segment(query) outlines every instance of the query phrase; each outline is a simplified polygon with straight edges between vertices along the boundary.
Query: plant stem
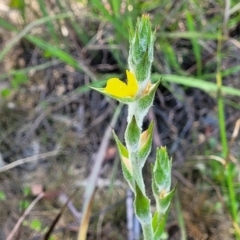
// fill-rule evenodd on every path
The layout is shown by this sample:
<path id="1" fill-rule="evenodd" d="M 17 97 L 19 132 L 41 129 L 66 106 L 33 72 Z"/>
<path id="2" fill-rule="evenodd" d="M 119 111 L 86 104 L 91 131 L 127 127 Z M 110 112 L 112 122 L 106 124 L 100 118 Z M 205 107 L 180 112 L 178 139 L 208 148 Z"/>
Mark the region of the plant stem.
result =
<path id="1" fill-rule="evenodd" d="M 151 223 L 149 224 L 142 224 L 142 228 L 144 239 L 145 240 L 154 240 L 153 235 L 153 231 Z"/>
<path id="2" fill-rule="evenodd" d="M 225 122 L 224 105 L 222 94 L 222 87 L 221 64 L 221 58 L 220 54 L 222 45 L 221 42 L 220 33 L 219 36 L 218 40 L 217 61 L 217 72 L 216 79 L 218 91 L 218 96 L 217 94 L 218 102 L 218 118 L 219 122 L 220 134 L 222 149 L 222 153 L 223 157 L 227 160 L 226 162 L 225 171 L 224 177 L 225 175 L 225 184 L 223 181 L 223 186 L 226 184 L 228 191 L 229 206 L 232 218 L 234 229 L 235 227 L 235 236 L 237 240 L 240 240 L 240 236 L 238 218 L 238 209 L 236 196 L 233 181 L 234 183 L 234 175 L 233 168 L 234 170 L 234 165 L 228 161 L 227 156 L 229 151 L 228 143 L 227 139 Z"/>
<path id="3" fill-rule="evenodd" d="M 218 73 L 217 71 L 216 81 L 217 79 L 218 93 L 218 116 L 220 132 L 220 136 L 221 140 L 222 148 L 223 157 L 226 158 L 228 151 L 228 145 L 226 133 L 225 121 L 224 104 L 222 96 L 222 92 L 221 90 L 222 84 L 222 80 L 220 70 Z"/>
<path id="4" fill-rule="evenodd" d="M 187 240 L 187 237 L 185 224 L 183 214 L 180 203 L 179 198 L 178 191 L 176 191 L 177 193 L 175 197 L 175 205 L 177 213 L 177 217 L 180 230 L 181 234 L 181 240 Z"/>

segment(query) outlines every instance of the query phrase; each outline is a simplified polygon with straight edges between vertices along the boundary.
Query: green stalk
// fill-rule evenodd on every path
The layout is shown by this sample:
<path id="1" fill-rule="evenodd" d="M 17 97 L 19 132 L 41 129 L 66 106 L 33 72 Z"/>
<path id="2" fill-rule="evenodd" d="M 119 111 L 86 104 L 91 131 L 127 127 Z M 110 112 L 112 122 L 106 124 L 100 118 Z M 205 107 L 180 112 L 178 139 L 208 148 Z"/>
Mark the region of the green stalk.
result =
<path id="1" fill-rule="evenodd" d="M 217 97 L 218 101 L 218 115 L 220 134 L 222 149 L 222 153 L 223 157 L 227 159 L 225 169 L 224 175 L 225 177 L 225 183 L 222 183 L 222 187 L 226 184 L 228 191 L 228 200 L 234 228 L 235 230 L 235 234 L 236 240 L 240 240 L 240 236 L 238 218 L 238 206 L 233 181 L 234 183 L 234 175 L 233 171 L 234 165 L 233 165 L 228 161 L 227 157 L 229 150 L 226 132 L 225 120 L 224 107 L 224 103 L 222 95 L 222 79 L 220 65 L 221 67 L 221 57 L 220 55 L 222 43 L 221 45 L 221 40 L 220 36 L 218 41 L 217 62 L 217 71 L 216 80 L 218 91 Z"/>
<path id="2" fill-rule="evenodd" d="M 177 217 L 180 230 L 181 234 L 181 240 L 187 240 L 187 236 L 185 224 L 184 218 L 180 203 L 179 199 L 179 195 L 177 190 L 177 193 L 175 197 L 175 205 L 177 213 Z"/>
<path id="3" fill-rule="evenodd" d="M 226 132 L 225 121 L 224 104 L 222 94 L 222 79 L 220 71 L 218 71 L 216 77 L 217 85 L 218 89 L 217 93 L 218 111 L 218 119 L 219 123 L 220 135 L 222 147 L 222 152 L 225 159 L 228 153 L 228 145 Z"/>
<path id="4" fill-rule="evenodd" d="M 238 219 L 238 206 L 235 191 L 233 181 L 234 183 L 233 167 L 234 167 L 231 163 L 227 163 L 227 165 L 225 171 L 226 185 L 227 183 L 228 192 L 230 201 L 230 208 L 233 224 L 235 231 L 236 240 L 239 240 L 240 238 L 240 229 Z"/>
<path id="5" fill-rule="evenodd" d="M 201 76 L 202 72 L 202 64 L 201 53 L 201 49 L 199 43 L 198 43 L 196 38 L 192 38 L 191 41 L 193 49 L 194 54 L 195 56 L 197 68 L 197 75 L 198 77 Z M 186 13 L 187 26 L 190 32 L 195 32 L 196 30 L 194 25 L 194 21 L 192 16 L 190 12 L 188 10 Z"/>
<path id="6" fill-rule="evenodd" d="M 142 132 L 143 120 L 153 103 L 154 97 L 161 80 L 153 84 L 150 80 L 151 78 L 151 68 L 153 60 L 154 38 L 154 34 L 151 29 L 150 19 L 148 15 L 144 15 L 138 20 L 135 32 L 130 34 L 130 46 L 128 62 L 129 68 L 126 72 L 127 76 L 127 83 L 122 83 L 118 78 L 113 78 L 109 79 L 105 88 L 92 88 L 119 101 L 128 105 L 128 116 L 127 120 L 128 124 L 124 136 L 126 146 L 122 143 L 114 132 L 113 133 L 121 159 L 122 169 L 124 176 L 135 196 L 134 205 L 135 213 L 142 227 L 144 240 L 159 240 L 164 229 L 168 211 L 174 191 L 170 191 L 171 185 L 171 168 L 172 164 L 164 147 L 157 149 L 157 156 L 152 168 L 152 189 L 157 207 L 153 216 L 151 210 L 151 203 L 146 193 L 146 189 L 142 173 L 143 168 L 151 151 L 153 135 L 153 122 L 151 122 L 148 128 Z"/>
<path id="7" fill-rule="evenodd" d="M 153 231 L 152 226 L 151 224 L 147 224 L 143 225 L 142 223 L 142 227 L 143 235 L 145 240 L 151 240 L 155 239 L 153 237 Z"/>

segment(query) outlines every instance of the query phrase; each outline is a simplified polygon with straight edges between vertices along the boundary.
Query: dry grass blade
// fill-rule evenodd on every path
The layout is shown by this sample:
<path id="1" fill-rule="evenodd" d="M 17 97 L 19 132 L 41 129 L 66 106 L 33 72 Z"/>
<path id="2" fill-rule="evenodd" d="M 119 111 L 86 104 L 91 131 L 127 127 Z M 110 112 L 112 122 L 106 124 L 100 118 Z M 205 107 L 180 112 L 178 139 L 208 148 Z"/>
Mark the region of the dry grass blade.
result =
<path id="1" fill-rule="evenodd" d="M 32 209 L 36 204 L 44 195 L 43 191 L 42 193 L 39 194 L 35 199 L 29 206 L 25 211 L 22 216 L 21 216 L 16 224 L 6 239 L 6 240 L 10 240 L 13 239 L 14 236 L 17 231 L 22 223 L 26 217 L 30 212 Z"/>
<path id="2" fill-rule="evenodd" d="M 89 186 L 85 189 L 82 217 L 80 225 L 79 230 L 78 240 L 85 240 L 86 238 L 89 221 L 91 213 L 91 209 L 93 201 L 96 188 L 96 185 L 100 170 L 105 156 L 106 150 L 108 146 L 112 131 L 112 129 L 115 125 L 118 118 L 121 110 L 122 108 L 122 104 L 120 104 L 116 110 L 114 115 L 109 126 L 108 127 L 103 138 L 98 152 L 95 158 L 95 163 L 93 167 L 91 175 L 89 177 Z"/>
<path id="3" fill-rule="evenodd" d="M 240 127 L 240 118 L 236 121 L 235 125 L 232 135 L 231 139 L 229 143 L 229 149 L 228 156 L 227 160 L 228 159 L 235 163 L 238 167 L 239 169 L 240 167 L 238 163 L 238 160 L 232 155 L 230 151 L 234 144 L 239 133 Z"/>
<path id="4" fill-rule="evenodd" d="M 218 156 L 213 155 L 209 155 L 207 156 L 195 156 L 195 159 L 198 160 L 214 160 L 221 163 L 221 164 L 225 166 L 226 165 L 226 161 L 225 159 Z"/>
<path id="5" fill-rule="evenodd" d="M 230 143 L 230 148 L 234 143 L 235 141 L 237 136 L 238 136 L 240 128 L 240 120 L 239 118 L 236 122 L 234 130 L 232 134 L 231 140 Z"/>
<path id="6" fill-rule="evenodd" d="M 55 156 L 59 154 L 60 153 L 59 150 L 55 150 L 53 151 L 52 151 L 45 153 L 40 154 L 25 158 L 17 160 L 1 168 L 0 169 L 0 173 L 6 171 L 7 171 L 13 168 L 23 164 L 39 160 L 39 159 L 43 159 L 49 157 Z"/>

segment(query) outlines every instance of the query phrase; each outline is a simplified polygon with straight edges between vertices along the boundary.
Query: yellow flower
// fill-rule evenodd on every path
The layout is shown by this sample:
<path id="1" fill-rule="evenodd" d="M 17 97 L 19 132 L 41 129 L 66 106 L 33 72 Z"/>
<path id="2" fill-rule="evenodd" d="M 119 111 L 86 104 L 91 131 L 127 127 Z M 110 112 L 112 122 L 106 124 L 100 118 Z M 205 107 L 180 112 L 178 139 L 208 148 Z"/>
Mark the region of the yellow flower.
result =
<path id="1" fill-rule="evenodd" d="M 134 74 L 127 70 L 126 72 L 127 76 L 127 81 L 126 83 L 117 78 L 112 78 L 107 81 L 107 84 L 104 90 L 104 92 L 114 97 L 123 98 L 127 97 L 134 98 L 136 95 L 138 91 L 138 83 L 134 75 Z"/>

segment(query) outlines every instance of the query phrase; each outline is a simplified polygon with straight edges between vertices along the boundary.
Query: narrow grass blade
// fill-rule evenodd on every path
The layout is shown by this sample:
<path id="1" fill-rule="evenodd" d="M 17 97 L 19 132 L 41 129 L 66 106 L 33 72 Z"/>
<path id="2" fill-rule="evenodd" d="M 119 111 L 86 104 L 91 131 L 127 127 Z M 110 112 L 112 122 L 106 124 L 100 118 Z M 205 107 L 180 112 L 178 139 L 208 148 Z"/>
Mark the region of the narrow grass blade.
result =
<path id="1" fill-rule="evenodd" d="M 10 77 L 14 75 L 23 74 L 27 74 L 31 71 L 35 71 L 34 72 L 46 69 L 46 68 L 58 65 L 61 62 L 57 60 L 53 60 L 53 61 L 46 62 L 42 64 L 21 69 L 17 70 L 19 69 L 12 69 L 8 72 L 6 73 L 2 73 L 0 76 L 0 80 Z"/>
<path id="2" fill-rule="evenodd" d="M 79 70 L 81 70 L 81 69 L 77 60 L 75 60 L 72 56 L 68 54 L 64 51 L 57 47 L 52 45 L 41 39 L 37 37 L 29 35 L 28 35 L 24 37 L 26 38 L 26 39 L 40 48 L 44 50 L 49 52 L 52 56 L 56 57 L 66 63 L 70 65 Z"/>
<path id="3" fill-rule="evenodd" d="M 170 67 L 174 69 L 176 73 L 181 73 L 181 68 L 178 61 L 174 50 L 170 43 L 165 38 L 164 40 L 162 39 L 159 43 L 159 44 L 161 47 L 162 52 L 163 52 L 166 59 L 166 63 L 169 64 L 168 68 Z"/>
<path id="4" fill-rule="evenodd" d="M 240 66 L 233 66 L 235 67 L 231 67 L 227 69 L 220 71 L 221 76 L 224 77 L 228 76 L 232 74 L 240 72 Z M 209 74 L 205 74 L 200 77 L 205 80 L 210 79 L 212 79 L 216 77 L 216 73 L 207 73 Z"/>
<path id="5" fill-rule="evenodd" d="M 202 72 L 202 64 L 201 53 L 201 49 L 199 43 L 197 42 L 197 38 L 192 38 L 191 41 L 193 47 L 193 51 L 195 56 L 197 67 L 197 76 L 200 76 Z M 190 32 L 195 31 L 194 21 L 192 15 L 187 10 L 186 15 L 187 25 Z"/>
<path id="6" fill-rule="evenodd" d="M 199 38 L 207 40 L 217 40 L 218 38 L 217 34 L 215 33 L 210 33 L 191 31 L 187 31 L 189 32 L 159 32 L 161 33 L 157 34 L 157 37 L 161 39 L 162 38 L 169 38 L 174 39 L 178 38 L 193 39 L 199 39 Z M 222 41 L 223 40 L 227 40 L 227 37 L 225 36 L 221 36 Z"/>
<path id="7" fill-rule="evenodd" d="M 117 0 L 111 0 L 108 2 L 110 2 L 113 12 L 116 17 L 119 17 L 120 13 L 120 11 L 121 1 Z"/>
<path id="8" fill-rule="evenodd" d="M 17 28 L 4 19 L 0 17 L 0 26 L 10 31 L 16 31 L 17 29 Z"/>
<path id="9" fill-rule="evenodd" d="M 52 38 L 52 40 L 53 38 L 55 42 L 58 43 L 58 38 L 55 30 L 54 27 L 53 23 L 51 21 L 47 21 L 46 24 L 47 27 L 50 34 Z M 39 0 L 37 1 L 44 17 L 50 16 L 49 15 L 49 14 L 46 8 L 46 4 L 45 1 L 41 0 Z"/>
<path id="10" fill-rule="evenodd" d="M 204 80 L 191 77 L 174 75 L 168 75 L 152 74 L 152 80 L 155 82 L 161 78 L 163 83 L 166 82 L 174 83 L 182 85 L 189 87 L 194 87 L 202 90 L 208 93 L 213 93 L 217 94 L 217 89 L 218 91 L 217 85 L 214 83 L 208 82 Z M 240 96 L 240 90 L 235 88 L 224 86 L 222 86 L 222 92 L 225 96 L 226 95 Z"/>
<path id="11" fill-rule="evenodd" d="M 183 211 L 181 205 L 179 195 L 177 190 L 176 193 L 177 191 L 175 198 L 174 196 L 175 202 L 175 206 L 177 214 L 178 224 L 180 228 L 181 236 L 181 240 L 187 240 L 187 236 L 185 224 L 183 213 Z"/>
<path id="12" fill-rule="evenodd" d="M 59 14 L 52 16 L 45 17 L 32 22 L 28 25 L 14 38 L 10 41 L 0 53 L 0 61 L 4 58 L 6 54 L 10 51 L 12 47 L 24 37 L 28 34 L 31 29 L 46 22 L 58 19 L 68 18 L 72 16 L 72 14 L 68 13 L 61 13 L 63 14 Z M 1 21 L 1 25 L 2 23 L 4 27 L 5 25 L 8 29 L 11 28 L 12 30 L 16 28 L 15 27 L 11 27 L 11 25 L 6 23 L 5 21 Z"/>

